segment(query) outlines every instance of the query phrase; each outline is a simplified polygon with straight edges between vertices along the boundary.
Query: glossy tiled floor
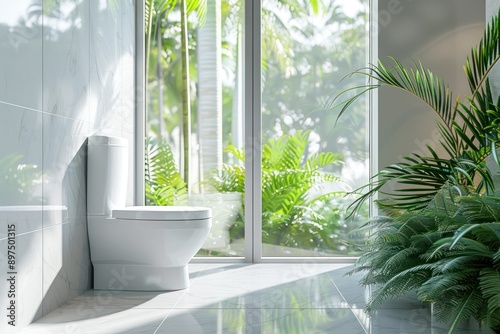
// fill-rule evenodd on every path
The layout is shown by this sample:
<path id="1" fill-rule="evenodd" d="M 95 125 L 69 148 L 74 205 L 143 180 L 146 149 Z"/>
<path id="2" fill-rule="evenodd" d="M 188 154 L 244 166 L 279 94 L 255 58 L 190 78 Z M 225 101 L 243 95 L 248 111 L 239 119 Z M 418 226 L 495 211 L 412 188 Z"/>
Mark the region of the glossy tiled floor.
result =
<path id="1" fill-rule="evenodd" d="M 183 334 L 205 333 L 300 334 L 327 333 L 358 334 L 378 333 L 383 334 L 446 333 L 445 327 L 432 321 L 430 308 L 409 298 L 389 302 L 372 318 L 367 317 L 362 310 L 369 293 L 356 284 L 360 276 L 345 277 L 344 273 L 353 267 L 346 265 L 304 263 L 300 264 L 257 264 L 253 265 L 233 264 L 190 264 L 191 287 L 187 290 L 167 292 L 90 291 L 27 327 L 22 333 L 30 334 L 89 333 L 143 333 L 148 334 L 159 333 Z M 458 333 L 490 333 L 486 331 L 479 331 L 476 326 L 467 324 Z"/>

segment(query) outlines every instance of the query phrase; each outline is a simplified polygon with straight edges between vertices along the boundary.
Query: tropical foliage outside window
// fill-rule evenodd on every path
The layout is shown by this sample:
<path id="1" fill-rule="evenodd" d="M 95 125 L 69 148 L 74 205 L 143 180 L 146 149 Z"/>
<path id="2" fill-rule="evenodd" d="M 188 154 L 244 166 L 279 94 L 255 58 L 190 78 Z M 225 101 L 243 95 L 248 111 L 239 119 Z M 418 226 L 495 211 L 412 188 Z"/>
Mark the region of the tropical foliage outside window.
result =
<path id="1" fill-rule="evenodd" d="M 262 2 L 262 130 L 263 252 L 264 256 L 346 256 L 359 254 L 365 236 L 353 232 L 363 219 L 363 215 L 351 220 L 345 219 L 345 209 L 353 199 L 343 196 L 348 191 L 368 182 L 368 166 L 366 101 L 358 100 L 349 111 L 349 117 L 344 117 L 336 124 L 338 113 L 331 98 L 350 86 L 340 80 L 353 70 L 365 66 L 367 59 L 367 0 L 267 0 Z M 225 202 L 230 210 L 221 216 L 231 218 L 223 224 L 228 236 L 212 235 L 198 255 L 223 256 L 243 256 L 244 218 L 244 143 L 260 139 L 244 137 L 243 114 L 243 33 L 244 4 L 242 0 L 150 0 L 146 2 L 147 75 L 147 133 L 149 140 L 146 161 L 146 197 L 149 205 L 199 204 L 201 200 L 195 195 L 216 192 L 240 195 Z M 349 85 L 354 86 L 364 83 L 350 80 Z"/>

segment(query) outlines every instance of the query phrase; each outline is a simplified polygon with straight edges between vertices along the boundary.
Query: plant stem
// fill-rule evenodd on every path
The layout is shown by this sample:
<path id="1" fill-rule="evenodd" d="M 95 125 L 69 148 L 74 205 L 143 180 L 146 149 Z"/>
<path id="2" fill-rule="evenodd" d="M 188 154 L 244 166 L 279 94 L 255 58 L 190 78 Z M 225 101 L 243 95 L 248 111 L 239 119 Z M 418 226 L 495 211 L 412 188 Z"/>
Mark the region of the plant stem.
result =
<path id="1" fill-rule="evenodd" d="M 153 0 L 148 1 L 150 2 L 146 1 L 145 6 L 146 6 L 145 15 L 147 15 L 146 20 L 146 31 L 145 50 L 145 61 L 146 77 L 148 72 L 149 61 L 151 38 L 152 23 L 153 11 Z"/>
<path id="2" fill-rule="evenodd" d="M 187 12 L 186 0 L 180 0 L 181 12 L 181 41 L 182 63 L 182 81 L 183 85 L 182 100 L 182 112 L 183 134 L 183 173 L 184 181 L 188 190 L 189 190 L 189 170 L 190 148 L 191 120 L 190 103 L 189 60 L 188 37 Z"/>

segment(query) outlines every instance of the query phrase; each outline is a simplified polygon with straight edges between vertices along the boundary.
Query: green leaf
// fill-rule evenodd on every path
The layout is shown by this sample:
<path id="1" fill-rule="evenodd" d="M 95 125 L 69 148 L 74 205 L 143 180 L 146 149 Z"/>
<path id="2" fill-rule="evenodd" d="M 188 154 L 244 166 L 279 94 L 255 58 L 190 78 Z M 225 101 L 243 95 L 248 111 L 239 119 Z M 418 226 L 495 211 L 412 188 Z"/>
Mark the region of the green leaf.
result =
<path id="1" fill-rule="evenodd" d="M 381 204 L 385 207 L 392 206 L 396 209 L 423 210 L 426 205 L 445 184 L 475 187 L 478 192 L 485 190 L 488 194 L 493 192 L 494 186 L 490 171 L 484 166 L 484 161 L 491 151 L 496 158 L 496 150 L 500 145 L 499 138 L 500 130 L 500 98 L 493 101 L 493 93 L 487 76 L 500 58 L 500 35 L 499 13 L 486 28 L 483 38 L 478 47 L 473 48 L 465 66 L 465 70 L 472 92 L 472 97 L 465 97 L 463 101 L 453 99 L 452 95 L 444 81 L 425 68 L 419 61 L 415 61 L 408 67 L 403 66 L 397 59 L 390 58 L 389 66 L 380 61 L 376 65 L 372 64 L 351 74 L 364 76 L 368 78 L 367 84 L 349 88 L 328 101 L 327 107 L 340 109 L 337 121 L 352 103 L 371 90 L 385 86 L 403 91 L 424 102 L 437 116 L 437 128 L 442 137 L 439 143 L 442 149 L 447 153 L 448 157 L 439 157 L 434 148 L 428 146 L 428 156 L 411 155 L 403 158 L 401 162 L 388 166 L 372 178 L 370 183 L 355 190 L 351 194 L 359 195 L 358 199 L 349 207 L 351 215 L 357 212 L 363 203 L 388 185 L 399 190 L 390 192 L 386 191 L 382 193 L 390 200 Z M 421 196 L 411 195 L 411 190 L 417 188 Z M 345 101 L 337 102 L 340 97 L 348 96 Z"/>
<path id="2" fill-rule="evenodd" d="M 156 140 L 148 137 L 147 142 L 147 152 L 145 156 L 145 177 L 146 195 L 149 205 L 158 205 L 162 206 L 169 205 L 173 205 L 179 201 L 181 202 L 187 199 L 187 188 L 176 166 L 173 154 L 169 146 L 162 140 Z"/>
<path id="3" fill-rule="evenodd" d="M 486 299 L 488 304 L 488 313 L 492 314 L 500 312 L 500 275 L 499 271 L 492 268 L 485 268 L 481 270 L 479 281 L 480 288 L 483 295 Z"/>

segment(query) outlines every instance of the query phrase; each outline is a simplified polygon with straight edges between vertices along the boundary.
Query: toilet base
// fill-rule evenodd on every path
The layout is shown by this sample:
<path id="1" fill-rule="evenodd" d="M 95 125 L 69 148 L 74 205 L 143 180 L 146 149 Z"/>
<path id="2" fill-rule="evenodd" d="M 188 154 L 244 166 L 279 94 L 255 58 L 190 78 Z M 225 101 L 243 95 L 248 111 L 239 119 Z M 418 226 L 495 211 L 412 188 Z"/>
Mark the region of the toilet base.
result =
<path id="1" fill-rule="evenodd" d="M 188 266 L 170 267 L 158 267 L 139 265 L 103 264 L 94 264 L 94 290 L 124 290 L 147 291 L 170 290 L 177 290 L 184 289 L 189 287 L 189 277 Z"/>

